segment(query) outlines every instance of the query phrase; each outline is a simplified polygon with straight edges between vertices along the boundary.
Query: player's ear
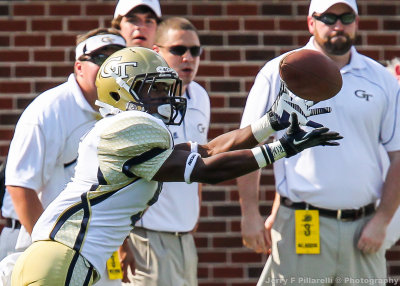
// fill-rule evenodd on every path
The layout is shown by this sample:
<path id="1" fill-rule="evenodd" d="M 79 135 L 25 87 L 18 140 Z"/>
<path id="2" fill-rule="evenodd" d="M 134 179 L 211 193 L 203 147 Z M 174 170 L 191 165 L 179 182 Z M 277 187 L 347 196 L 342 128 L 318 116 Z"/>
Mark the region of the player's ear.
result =
<path id="1" fill-rule="evenodd" d="M 313 35 L 314 35 L 315 27 L 315 19 L 311 16 L 307 16 L 307 23 L 309 32 Z"/>
<path id="2" fill-rule="evenodd" d="M 74 71 L 77 76 L 82 74 L 82 64 L 78 59 L 76 62 L 75 60 L 74 67 Z"/>

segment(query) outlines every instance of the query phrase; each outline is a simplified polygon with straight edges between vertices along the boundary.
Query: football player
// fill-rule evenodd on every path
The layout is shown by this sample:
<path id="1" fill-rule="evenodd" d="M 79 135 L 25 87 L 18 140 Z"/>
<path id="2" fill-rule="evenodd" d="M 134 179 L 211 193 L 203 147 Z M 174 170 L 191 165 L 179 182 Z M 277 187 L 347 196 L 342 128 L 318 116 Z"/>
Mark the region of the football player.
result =
<path id="1" fill-rule="evenodd" d="M 273 126 L 279 126 L 280 113 L 270 112 L 253 125 L 224 134 L 204 145 L 189 142 L 174 146 L 173 138 L 165 125 L 180 124 L 185 115 L 186 99 L 180 96 L 181 81 L 160 55 L 150 49 L 138 47 L 131 47 L 120 50 L 109 57 L 100 68 L 96 81 L 98 92 L 100 111 L 103 117 L 85 137 L 79 146 L 79 155 L 74 177 L 64 190 L 48 207 L 35 225 L 32 234 L 33 243 L 18 259 L 12 275 L 12 285 L 28 285 L 34 281 L 42 281 L 40 285 L 91 285 L 99 279 L 99 273 L 103 273 L 108 259 L 129 234 L 132 227 L 147 208 L 157 200 L 163 182 L 173 181 L 198 182 L 213 184 L 238 177 L 263 167 L 281 158 L 291 156 L 307 148 L 320 145 L 336 146 L 340 135 L 323 127 L 306 132 L 299 127 L 296 113 L 292 114 L 290 126 L 284 136 L 276 142 L 255 147 L 275 131 L 271 126 L 271 117 L 275 120 Z M 286 103 L 276 102 L 277 110 L 283 110 Z"/>

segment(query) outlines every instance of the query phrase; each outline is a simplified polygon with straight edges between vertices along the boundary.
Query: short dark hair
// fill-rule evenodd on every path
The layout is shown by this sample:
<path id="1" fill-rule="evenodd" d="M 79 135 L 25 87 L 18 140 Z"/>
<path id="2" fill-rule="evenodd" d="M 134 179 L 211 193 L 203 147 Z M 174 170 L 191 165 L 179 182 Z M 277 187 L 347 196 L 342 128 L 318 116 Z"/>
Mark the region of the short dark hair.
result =
<path id="1" fill-rule="evenodd" d="M 165 19 L 161 21 L 157 28 L 156 34 L 155 37 L 155 42 L 156 44 L 162 41 L 163 37 L 167 35 L 167 31 L 171 29 L 178 30 L 194 31 L 199 38 L 198 31 L 194 25 L 187 19 L 183 17 L 171 17 Z"/>

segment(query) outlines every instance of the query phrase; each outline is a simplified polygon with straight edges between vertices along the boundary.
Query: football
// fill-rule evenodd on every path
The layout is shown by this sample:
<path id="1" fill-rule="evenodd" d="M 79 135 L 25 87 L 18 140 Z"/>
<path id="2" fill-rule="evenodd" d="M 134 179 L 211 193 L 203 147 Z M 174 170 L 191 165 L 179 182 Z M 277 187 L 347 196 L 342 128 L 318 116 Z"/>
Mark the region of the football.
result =
<path id="1" fill-rule="evenodd" d="M 336 95 L 342 89 L 342 76 L 336 64 L 329 58 L 318 51 L 306 49 L 291 52 L 281 59 L 279 67 L 280 75 L 281 79 L 285 82 L 289 90 L 297 96 L 307 100 L 318 101 L 326 100 Z"/>

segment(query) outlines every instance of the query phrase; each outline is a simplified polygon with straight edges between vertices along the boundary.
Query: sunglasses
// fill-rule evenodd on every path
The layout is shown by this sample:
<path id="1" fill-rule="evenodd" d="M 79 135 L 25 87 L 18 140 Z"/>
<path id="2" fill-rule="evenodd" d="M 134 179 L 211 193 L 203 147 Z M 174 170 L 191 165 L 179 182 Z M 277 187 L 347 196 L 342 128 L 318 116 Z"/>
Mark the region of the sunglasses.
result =
<path id="1" fill-rule="evenodd" d="M 106 60 L 109 56 L 110 55 L 102 54 L 93 54 L 89 55 L 86 55 L 88 56 L 80 61 L 89 61 L 99 66 L 101 66 Z"/>
<path id="2" fill-rule="evenodd" d="M 336 23 L 338 19 L 340 20 L 343 25 L 348 25 L 354 22 L 356 18 L 356 15 L 353 13 L 346 13 L 339 15 L 334 14 L 330 13 L 326 13 L 319 16 L 315 15 L 313 15 L 313 18 L 326 24 L 327 25 L 332 25 Z"/>
<path id="3" fill-rule="evenodd" d="M 189 50 L 192 57 L 196 57 L 200 56 L 202 52 L 202 48 L 201 46 L 197 46 L 187 47 L 182 45 L 178 45 L 169 47 L 158 45 L 160 47 L 164 48 L 168 48 L 170 53 L 174 55 L 181 56 L 185 54 L 187 50 Z"/>

